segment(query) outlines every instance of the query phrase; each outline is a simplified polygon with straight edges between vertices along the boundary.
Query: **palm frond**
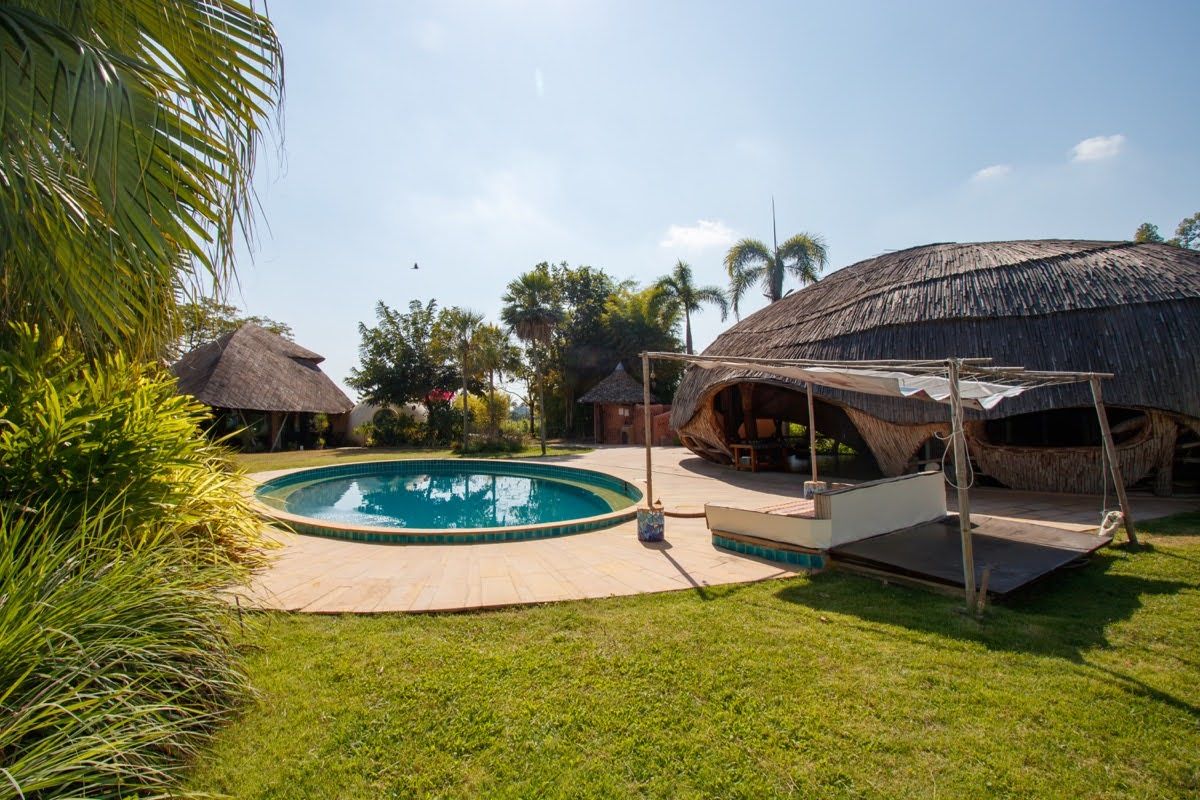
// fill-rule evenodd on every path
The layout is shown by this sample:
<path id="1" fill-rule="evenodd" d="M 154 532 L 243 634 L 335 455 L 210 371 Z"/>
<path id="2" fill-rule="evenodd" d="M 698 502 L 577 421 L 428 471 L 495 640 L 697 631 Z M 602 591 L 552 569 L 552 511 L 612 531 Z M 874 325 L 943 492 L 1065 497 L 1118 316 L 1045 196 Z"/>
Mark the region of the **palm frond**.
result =
<path id="1" fill-rule="evenodd" d="M 727 319 L 730 308 L 729 300 L 721 289 L 716 286 L 698 287 L 694 292 L 694 296 L 698 306 L 705 303 L 717 306 L 721 314 L 721 319 L 723 322 Z"/>
<path id="2" fill-rule="evenodd" d="M 203 272 L 221 285 L 232 278 L 235 238 L 251 235 L 253 162 L 266 115 L 278 104 L 282 89 L 280 45 L 267 18 L 234 0 L 135 0 L 128 2 L 63 3 L 46 1 L 0 4 L 0 280 L 23 293 L 5 291 L 4 315 L 47 323 L 91 346 L 127 346 L 135 350 L 167 334 L 176 292 Z"/>
<path id="3" fill-rule="evenodd" d="M 815 234 L 801 233 L 788 238 L 780 248 L 780 258 L 786 270 L 806 284 L 816 282 L 827 261 L 827 248 L 823 237 Z"/>

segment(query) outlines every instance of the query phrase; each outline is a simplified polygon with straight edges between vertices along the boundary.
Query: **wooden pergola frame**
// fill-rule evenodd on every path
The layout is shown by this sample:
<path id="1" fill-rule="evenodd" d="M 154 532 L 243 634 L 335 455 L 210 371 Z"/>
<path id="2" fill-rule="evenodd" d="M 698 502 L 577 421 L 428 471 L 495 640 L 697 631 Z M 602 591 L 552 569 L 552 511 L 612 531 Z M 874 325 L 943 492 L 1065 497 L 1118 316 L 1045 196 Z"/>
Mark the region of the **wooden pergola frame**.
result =
<path id="1" fill-rule="evenodd" d="M 752 370 L 757 366 L 819 368 L 851 375 L 857 370 L 884 370 L 909 376 L 943 376 L 948 380 L 951 412 L 951 437 L 953 441 L 955 466 L 955 486 L 957 493 L 962 549 L 964 585 L 968 609 L 975 611 L 982 599 L 976 589 L 970 511 L 968 454 L 964 427 L 965 415 L 961 390 L 963 381 L 979 381 L 1028 389 L 1084 382 L 1089 384 L 1101 432 L 1102 448 L 1117 495 L 1128 540 L 1133 546 L 1139 543 L 1102 397 L 1101 380 L 1113 377 L 1112 373 L 1045 371 L 1027 370 L 1023 367 L 991 366 L 989 358 L 953 358 L 926 360 L 827 361 L 693 355 L 665 352 L 642 352 L 641 356 L 644 399 L 646 486 L 646 507 L 653 507 L 653 490 L 650 397 L 650 366 L 652 360 L 683 362 L 690 365 L 705 364 L 743 366 Z M 809 444 L 812 481 L 817 480 L 815 427 L 813 417 L 812 384 L 837 387 L 837 382 L 823 383 L 818 376 L 805 381 L 809 419 Z"/>

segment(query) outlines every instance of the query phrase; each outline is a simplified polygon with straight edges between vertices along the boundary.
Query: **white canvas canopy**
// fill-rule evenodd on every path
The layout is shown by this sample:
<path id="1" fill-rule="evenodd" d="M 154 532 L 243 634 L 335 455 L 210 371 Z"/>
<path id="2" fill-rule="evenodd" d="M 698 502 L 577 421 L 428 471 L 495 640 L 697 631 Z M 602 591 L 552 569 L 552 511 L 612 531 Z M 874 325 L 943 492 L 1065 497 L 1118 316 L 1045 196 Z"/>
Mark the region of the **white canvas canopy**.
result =
<path id="1" fill-rule="evenodd" d="M 968 457 L 964 425 L 964 408 L 989 411 L 1006 399 L 1043 386 L 1089 382 L 1102 435 L 1104 451 L 1119 500 L 1129 541 L 1138 543 L 1101 394 L 1100 381 L 1113 375 L 1106 373 L 1032 371 L 1019 367 L 990 366 L 990 359 L 890 360 L 844 362 L 693 355 L 661 352 L 642 353 L 646 439 L 646 499 L 649 506 L 653 501 L 649 375 L 651 359 L 678 361 L 700 368 L 736 370 L 751 378 L 756 373 L 805 383 L 808 396 L 809 444 L 812 479 L 817 482 L 816 447 L 812 391 L 814 385 L 868 394 L 933 401 L 950 405 L 956 478 L 953 484 L 957 491 L 963 552 L 964 582 L 968 606 L 974 610 L 982 599 L 976 596 L 974 563 L 970 527 Z"/>
<path id="2" fill-rule="evenodd" d="M 945 375 L 915 374 L 881 368 L 856 368 L 841 366 L 792 366 L 785 364 L 756 363 L 752 365 L 719 359 L 694 362 L 695 366 L 707 369 L 724 368 L 745 370 L 749 365 L 757 372 L 810 384 L 875 395 L 928 400 L 949 404 L 951 395 L 950 379 Z M 960 379 L 959 390 L 964 406 L 977 410 L 990 410 L 1005 399 L 1020 395 L 1029 387 L 1019 384 L 1011 385 L 975 379 Z"/>

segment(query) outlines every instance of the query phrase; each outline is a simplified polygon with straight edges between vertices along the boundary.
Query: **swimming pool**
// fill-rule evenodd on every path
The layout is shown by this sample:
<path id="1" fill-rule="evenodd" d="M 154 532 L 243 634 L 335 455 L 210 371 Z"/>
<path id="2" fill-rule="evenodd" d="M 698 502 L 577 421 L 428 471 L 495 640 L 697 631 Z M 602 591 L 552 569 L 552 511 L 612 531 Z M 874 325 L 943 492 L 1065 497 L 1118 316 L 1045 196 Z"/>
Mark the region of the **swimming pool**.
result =
<path id="1" fill-rule="evenodd" d="M 604 528 L 634 518 L 642 492 L 624 480 L 598 472 L 547 464 L 504 462 L 492 460 L 433 459 L 368 462 L 295 471 L 262 483 L 254 493 L 267 517 L 302 533 L 363 541 L 402 544 L 433 544 L 511 541 L 559 536 Z"/>

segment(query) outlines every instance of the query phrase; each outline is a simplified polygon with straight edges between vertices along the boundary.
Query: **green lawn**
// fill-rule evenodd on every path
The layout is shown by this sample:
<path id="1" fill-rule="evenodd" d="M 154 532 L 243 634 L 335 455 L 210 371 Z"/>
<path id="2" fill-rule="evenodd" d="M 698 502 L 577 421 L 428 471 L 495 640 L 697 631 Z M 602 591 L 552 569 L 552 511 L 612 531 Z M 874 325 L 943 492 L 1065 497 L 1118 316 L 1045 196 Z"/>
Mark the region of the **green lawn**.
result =
<path id="1" fill-rule="evenodd" d="M 1200 797 L 1200 513 L 1145 526 L 1147 546 L 1136 552 L 1114 549 L 977 621 L 958 612 L 957 600 L 838 573 L 752 585 L 454 615 L 350 617 L 264 615 L 248 638 L 249 671 L 262 697 L 223 733 L 194 771 L 190 788 L 248 798 L 550 797 L 1113 798 Z"/>
<path id="2" fill-rule="evenodd" d="M 449 449 L 403 448 L 371 448 L 349 447 L 325 450 L 290 451 L 270 453 L 240 453 L 235 455 L 235 461 L 248 472 L 319 466 L 373 460 L 427 458 L 459 458 L 460 456 Z M 540 444 L 535 444 L 518 452 L 494 454 L 472 454 L 460 457 L 471 458 L 529 458 L 541 455 Z M 550 456 L 576 455 L 593 451 L 591 447 L 549 444 L 546 452 Z"/>

